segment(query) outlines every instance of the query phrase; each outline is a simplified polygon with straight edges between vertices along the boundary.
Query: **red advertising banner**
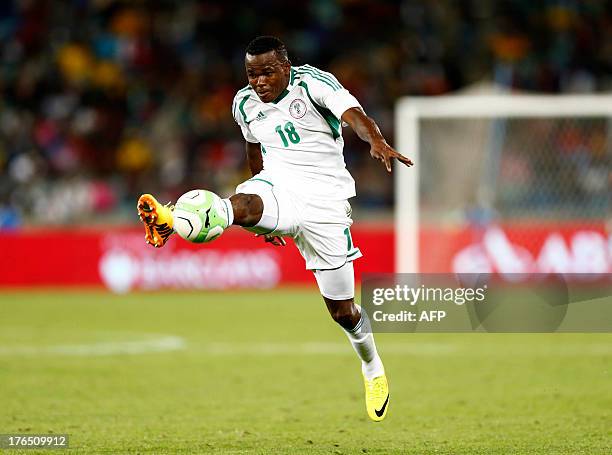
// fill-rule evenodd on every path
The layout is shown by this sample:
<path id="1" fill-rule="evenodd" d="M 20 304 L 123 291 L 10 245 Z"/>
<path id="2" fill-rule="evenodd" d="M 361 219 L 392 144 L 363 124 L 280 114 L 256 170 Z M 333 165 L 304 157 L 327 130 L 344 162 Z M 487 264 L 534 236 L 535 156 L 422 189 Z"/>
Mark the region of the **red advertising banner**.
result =
<path id="1" fill-rule="evenodd" d="M 302 257 L 289 239 L 286 247 L 274 247 L 244 230 L 230 229 L 221 238 L 210 244 L 192 244 L 176 237 L 160 250 L 144 244 L 144 234 L 137 229 L 107 231 L 75 230 L 45 230 L 4 232 L 0 233 L 0 286 L 104 286 L 116 292 L 125 292 L 135 289 L 152 290 L 166 288 L 203 289 L 252 288 L 269 288 L 282 284 L 315 283 L 311 273 L 306 270 Z M 389 227 L 352 229 L 353 239 L 367 258 L 359 260 L 355 264 L 358 275 L 364 272 L 393 272 L 393 232 Z"/>
<path id="2" fill-rule="evenodd" d="M 289 239 L 287 247 L 275 247 L 241 229 L 231 229 L 213 243 L 197 245 L 175 238 L 162 249 L 155 249 L 145 244 L 141 230 L 125 229 L 108 231 L 68 229 L 0 232 L 0 287 L 51 286 L 104 286 L 116 292 L 126 292 L 137 289 L 150 290 L 169 288 L 190 289 L 268 288 L 283 284 L 314 283 L 311 273 L 305 270 L 303 260 Z M 582 273 L 599 274 L 612 273 L 612 237 L 607 233 L 603 224 L 574 223 L 566 225 L 492 225 L 485 228 L 446 228 L 432 227 L 423 229 L 420 238 L 420 272 L 456 273 Z M 352 229 L 353 240 L 365 256 L 355 262 L 357 281 L 362 273 L 389 273 L 394 271 L 394 233 L 391 225 L 369 226 L 363 224 Z"/>
<path id="3" fill-rule="evenodd" d="M 604 223 L 571 223 L 567 224 L 535 225 L 531 224 L 517 225 L 492 225 L 480 228 L 465 228 L 456 229 L 430 228 L 422 231 L 420 241 L 420 272 L 483 273 L 513 274 L 522 273 L 564 273 L 601 274 L 612 273 L 612 237 L 606 230 Z"/>

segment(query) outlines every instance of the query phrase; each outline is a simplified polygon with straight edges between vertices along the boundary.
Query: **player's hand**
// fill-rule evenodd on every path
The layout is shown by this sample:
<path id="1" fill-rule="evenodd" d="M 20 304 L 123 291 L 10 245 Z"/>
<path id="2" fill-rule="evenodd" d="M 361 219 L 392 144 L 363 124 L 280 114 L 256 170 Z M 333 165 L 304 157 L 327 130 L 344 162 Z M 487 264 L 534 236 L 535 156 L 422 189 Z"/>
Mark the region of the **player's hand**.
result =
<path id="1" fill-rule="evenodd" d="M 388 172 L 392 172 L 391 163 L 393 159 L 396 159 L 405 165 L 409 167 L 413 165 L 413 162 L 408 158 L 402 155 L 391 147 L 386 141 L 383 141 L 374 143 L 371 147 L 370 153 L 373 158 L 383 162 Z"/>
<path id="2" fill-rule="evenodd" d="M 286 246 L 286 242 L 282 237 L 278 236 L 273 236 L 266 234 L 264 236 L 264 240 L 266 243 L 270 243 L 275 246 Z M 261 236 L 261 234 L 256 234 L 256 238 L 257 237 Z"/>

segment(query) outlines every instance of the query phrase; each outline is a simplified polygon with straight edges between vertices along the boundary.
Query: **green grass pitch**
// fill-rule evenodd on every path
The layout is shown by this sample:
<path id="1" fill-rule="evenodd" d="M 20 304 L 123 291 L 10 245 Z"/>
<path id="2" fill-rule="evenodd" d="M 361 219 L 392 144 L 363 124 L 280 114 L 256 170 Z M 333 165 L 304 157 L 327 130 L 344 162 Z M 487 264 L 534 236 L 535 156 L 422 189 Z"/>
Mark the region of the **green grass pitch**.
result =
<path id="1" fill-rule="evenodd" d="M 447 454 L 612 453 L 612 337 L 608 334 L 378 334 L 378 347 L 386 366 L 391 388 L 390 411 L 384 423 L 371 423 L 366 416 L 359 363 L 343 333 L 334 325 L 316 291 L 286 289 L 260 292 L 142 293 L 118 296 L 96 291 L 70 292 L 0 292 L 0 433 L 69 433 L 70 449 L 43 453 L 314 453 L 347 454 L 432 453 Z"/>

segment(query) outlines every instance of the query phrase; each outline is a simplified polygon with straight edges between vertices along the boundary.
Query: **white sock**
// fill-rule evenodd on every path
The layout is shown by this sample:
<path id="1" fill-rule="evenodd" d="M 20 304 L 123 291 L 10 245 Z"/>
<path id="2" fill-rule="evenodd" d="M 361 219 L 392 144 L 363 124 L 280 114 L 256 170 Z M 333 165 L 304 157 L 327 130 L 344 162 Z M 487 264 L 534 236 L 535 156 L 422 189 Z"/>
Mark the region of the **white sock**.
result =
<path id="1" fill-rule="evenodd" d="M 381 360 L 378 354 L 368 318 L 365 312 L 361 310 L 361 318 L 353 330 L 344 330 L 357 354 L 362 361 L 362 371 L 366 379 L 369 380 L 384 374 L 384 368 Z"/>
<path id="2" fill-rule="evenodd" d="M 234 214 L 232 204 L 230 198 L 227 198 L 222 200 L 227 210 L 228 220 L 228 227 L 232 225 L 234 220 Z"/>

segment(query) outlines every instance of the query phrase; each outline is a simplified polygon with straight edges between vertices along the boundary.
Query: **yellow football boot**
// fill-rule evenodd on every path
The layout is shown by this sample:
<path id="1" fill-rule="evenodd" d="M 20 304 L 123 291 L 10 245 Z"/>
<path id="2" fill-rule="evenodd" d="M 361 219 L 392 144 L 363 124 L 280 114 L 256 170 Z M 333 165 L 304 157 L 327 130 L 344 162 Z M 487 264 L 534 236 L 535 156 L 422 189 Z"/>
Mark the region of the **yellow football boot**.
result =
<path id="1" fill-rule="evenodd" d="M 138 214 L 145 227 L 145 239 L 147 243 L 157 248 L 162 247 L 173 232 L 173 218 L 172 213 L 173 207 L 169 205 L 161 205 L 151 194 L 144 194 L 139 198 L 137 206 Z"/>
<path id="2" fill-rule="evenodd" d="M 376 422 L 381 421 L 385 418 L 389 404 L 389 389 L 386 374 L 369 380 L 364 377 L 365 389 L 366 408 L 369 417 Z"/>

